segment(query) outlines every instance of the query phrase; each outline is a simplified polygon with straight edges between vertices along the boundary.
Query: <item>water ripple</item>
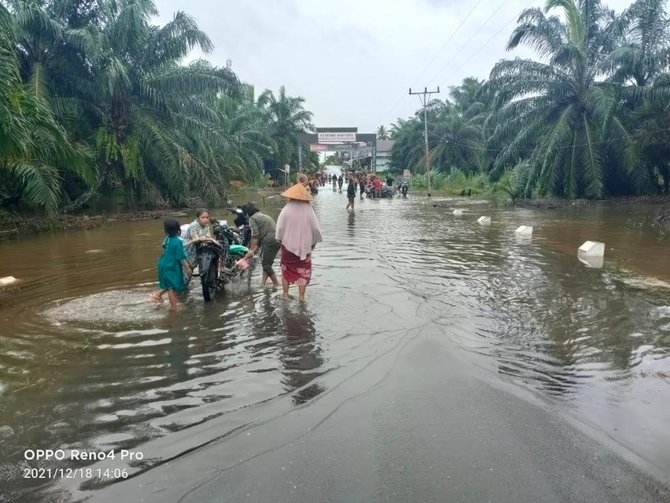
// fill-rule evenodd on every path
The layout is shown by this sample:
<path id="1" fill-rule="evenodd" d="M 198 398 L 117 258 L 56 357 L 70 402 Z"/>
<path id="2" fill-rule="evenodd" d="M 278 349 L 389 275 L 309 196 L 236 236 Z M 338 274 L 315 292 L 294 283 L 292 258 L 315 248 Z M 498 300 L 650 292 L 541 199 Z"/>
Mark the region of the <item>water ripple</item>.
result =
<path id="1" fill-rule="evenodd" d="M 621 432 L 623 440 L 652 446 L 652 437 L 666 435 L 653 424 L 667 424 L 670 375 L 670 294 L 665 286 L 670 271 L 660 270 L 661 280 L 645 276 L 642 266 L 615 255 L 602 270 L 585 269 L 573 255 L 594 215 L 552 214 L 529 210 L 502 209 L 465 198 L 444 199 L 437 208 L 424 198 L 357 201 L 357 211 L 348 214 L 344 195 L 325 190 L 315 204 L 326 238 L 314 254 L 314 280 L 307 305 L 282 301 L 276 291 L 259 289 L 256 276 L 250 290 L 245 284 L 232 287 L 226 297 L 206 306 L 196 288 L 187 296 L 182 313 L 148 304 L 161 237 L 155 222 L 143 222 L 70 236 L 39 238 L 50 242 L 45 260 L 53 266 L 41 276 L 31 277 L 28 269 L 16 272 L 27 281 L 14 307 L 1 313 L 4 329 L 0 328 L 0 397 L 5 437 L 0 472 L 9 474 L 24 448 L 135 446 L 247 408 L 253 421 L 253 406 L 285 399 L 293 406 L 304 406 L 383 354 L 396 350 L 404 338 L 419 336 L 426 327 L 465 349 L 468 355 L 492 375 L 532 389 L 548 399 L 565 403 L 614 435 L 613 415 L 654 417 L 645 430 Z M 616 213 L 608 213 L 610 234 L 603 237 L 631 256 L 626 239 L 644 240 L 661 258 L 668 252 L 639 233 L 632 237 L 619 229 Z M 530 243 L 516 240 L 513 230 L 520 224 L 534 225 L 536 232 Z M 490 226 L 477 225 L 476 217 L 486 214 L 493 218 Z M 22 486 L 19 478 L 10 479 L 10 492 Z M 10 249 L 11 254 L 27 254 L 31 248 Z M 454 208 L 466 209 L 462 218 L 451 214 Z"/>

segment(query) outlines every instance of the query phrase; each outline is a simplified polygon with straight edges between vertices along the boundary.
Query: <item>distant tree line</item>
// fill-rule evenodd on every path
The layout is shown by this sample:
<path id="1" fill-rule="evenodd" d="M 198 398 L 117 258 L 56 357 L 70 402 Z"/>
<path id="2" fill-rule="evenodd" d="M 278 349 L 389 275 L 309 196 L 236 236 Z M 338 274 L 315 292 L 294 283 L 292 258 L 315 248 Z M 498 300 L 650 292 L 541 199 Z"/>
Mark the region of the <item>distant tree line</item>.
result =
<path id="1" fill-rule="evenodd" d="M 242 83 L 230 68 L 217 68 L 204 59 L 182 66 L 181 61 L 195 47 L 207 53 L 213 49 L 211 41 L 188 14 L 177 12 L 165 26 L 152 25 L 151 20 L 158 12 L 153 0 L 0 0 L 0 208 L 35 209 L 54 214 L 102 201 L 125 207 L 179 205 L 193 195 L 213 204 L 223 199 L 230 180 L 258 180 L 288 164 L 297 164 L 296 134 L 311 127 L 312 114 L 304 108 L 304 98 L 288 96 L 283 86 L 276 95 L 268 90 L 255 97 L 253 86 Z M 306 154 L 304 163 L 317 165 L 318 156 Z"/>
<path id="2" fill-rule="evenodd" d="M 523 11 L 507 45 L 508 51 L 523 44 L 537 51 L 538 59 L 503 60 L 497 63 L 486 82 L 467 77 L 461 85 L 450 88 L 448 100 L 433 100 L 428 107 L 429 158 L 432 171 L 447 173 L 457 170 L 471 174 L 487 174 L 494 182 L 505 176 L 517 197 L 554 196 L 569 198 L 596 198 L 625 195 L 670 194 L 670 27 L 665 0 L 638 0 L 618 16 L 598 0 L 548 0 L 544 9 L 532 8 Z M 394 171 L 410 168 L 415 174 L 424 172 L 423 111 L 418 111 L 414 117 L 399 120 L 389 129 L 394 145 L 391 162 Z"/>

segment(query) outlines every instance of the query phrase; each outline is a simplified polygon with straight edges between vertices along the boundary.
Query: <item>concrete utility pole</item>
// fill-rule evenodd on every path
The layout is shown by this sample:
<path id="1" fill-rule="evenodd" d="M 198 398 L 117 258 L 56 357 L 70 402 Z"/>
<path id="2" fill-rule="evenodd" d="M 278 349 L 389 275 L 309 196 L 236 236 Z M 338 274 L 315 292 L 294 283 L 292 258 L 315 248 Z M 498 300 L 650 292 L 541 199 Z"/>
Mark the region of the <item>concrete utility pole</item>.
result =
<path id="1" fill-rule="evenodd" d="M 430 95 L 440 93 L 439 85 L 436 91 L 428 91 L 426 87 L 425 87 L 423 92 L 412 92 L 411 87 L 409 90 L 409 95 L 419 95 L 424 111 L 424 129 L 425 151 L 425 167 L 427 179 L 427 193 L 428 197 L 431 197 L 430 175 L 429 160 L 429 153 L 427 129 L 427 105 Z"/>

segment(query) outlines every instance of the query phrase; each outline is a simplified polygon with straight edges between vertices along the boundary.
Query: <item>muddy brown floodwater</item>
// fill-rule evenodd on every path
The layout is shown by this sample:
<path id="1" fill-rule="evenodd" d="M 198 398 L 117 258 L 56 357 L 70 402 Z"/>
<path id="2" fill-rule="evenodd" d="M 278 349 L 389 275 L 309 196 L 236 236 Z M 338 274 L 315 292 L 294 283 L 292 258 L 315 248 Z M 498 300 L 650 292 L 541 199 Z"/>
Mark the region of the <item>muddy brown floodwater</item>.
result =
<path id="1" fill-rule="evenodd" d="M 346 196 L 325 188 L 315 203 L 326 241 L 314 253 L 314 274 L 306 305 L 282 301 L 275 291 L 261 289 L 255 277 L 251 287 L 235 284 L 223 298 L 206 305 L 197 287 L 188 295 L 183 312 L 174 313 L 146 302 L 155 284 L 155 266 L 162 238 L 161 220 L 113 224 L 95 230 L 33 237 L 0 244 L 0 275 L 21 278 L 20 288 L 0 295 L 0 501 L 69 501 L 62 476 L 26 478 L 26 468 L 82 467 L 92 464 L 72 461 L 26 461 L 26 449 L 138 450 L 144 452 L 144 462 L 126 465 L 136 472 L 226 435 L 217 425 L 230 416 L 231 430 L 258 421 L 264 406 L 282 410 L 304 407 L 382 355 L 395 354 L 406 337 L 415 337 L 417 327 L 430 323 L 444 343 L 459 349 L 479 379 L 505 382 L 532 394 L 567 418 L 590 426 L 670 479 L 670 240 L 647 224 L 658 208 L 642 204 L 620 208 L 606 204 L 570 210 L 513 209 L 462 198 L 442 201 L 437 209 L 426 198 L 357 201 L 355 213 L 345 212 Z M 587 239 L 606 242 L 606 261 L 603 269 L 588 268 L 576 259 L 577 247 Z M 533 241 L 521 243 L 513 234 L 518 225 L 534 225 Z M 268 199 L 265 211 L 276 217 L 281 205 L 279 199 Z M 492 217 L 491 226 L 480 226 L 476 220 L 481 214 Z M 451 214 L 456 207 L 466 210 L 461 218 Z M 224 209 L 213 214 L 231 220 Z M 89 479 L 85 491 L 96 487 Z"/>

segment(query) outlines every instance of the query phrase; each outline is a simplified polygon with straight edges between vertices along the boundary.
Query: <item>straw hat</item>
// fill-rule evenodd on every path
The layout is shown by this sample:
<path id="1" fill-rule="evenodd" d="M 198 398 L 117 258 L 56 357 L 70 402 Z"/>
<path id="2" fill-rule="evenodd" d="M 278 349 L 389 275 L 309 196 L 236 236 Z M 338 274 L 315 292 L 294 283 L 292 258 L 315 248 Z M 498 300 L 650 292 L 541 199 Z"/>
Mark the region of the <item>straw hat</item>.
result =
<path id="1" fill-rule="evenodd" d="M 285 191 L 281 195 L 284 197 L 291 199 L 309 202 L 312 201 L 312 197 L 306 187 L 300 183 L 297 183 Z"/>

